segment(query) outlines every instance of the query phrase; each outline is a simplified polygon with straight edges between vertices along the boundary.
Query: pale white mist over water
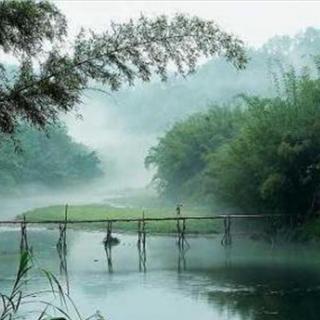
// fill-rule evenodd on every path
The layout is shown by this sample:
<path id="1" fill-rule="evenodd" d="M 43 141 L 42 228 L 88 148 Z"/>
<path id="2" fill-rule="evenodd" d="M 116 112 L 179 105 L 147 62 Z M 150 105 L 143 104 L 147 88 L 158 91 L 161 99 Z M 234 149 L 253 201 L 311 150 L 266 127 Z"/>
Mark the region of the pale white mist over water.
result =
<path id="1" fill-rule="evenodd" d="M 143 132 L 130 132 L 128 124 L 118 111 L 119 106 L 115 95 L 113 104 L 104 99 L 101 95 L 97 97 L 85 98 L 79 109 L 82 119 L 80 119 L 72 115 L 67 116 L 65 120 L 70 134 L 75 140 L 89 146 L 97 152 L 101 161 L 105 176 L 100 183 L 109 189 L 134 188 L 144 188 L 150 181 L 153 173 L 145 169 L 144 160 L 149 148 L 156 142 L 156 134 L 147 134 Z M 145 125 L 141 121 L 141 126 Z"/>

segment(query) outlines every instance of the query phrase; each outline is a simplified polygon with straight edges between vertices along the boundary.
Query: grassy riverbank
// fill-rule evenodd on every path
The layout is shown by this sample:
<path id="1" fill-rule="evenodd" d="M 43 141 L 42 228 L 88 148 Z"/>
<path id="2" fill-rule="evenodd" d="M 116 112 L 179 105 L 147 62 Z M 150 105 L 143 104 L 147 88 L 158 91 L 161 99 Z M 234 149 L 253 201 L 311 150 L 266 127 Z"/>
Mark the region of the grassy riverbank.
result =
<path id="1" fill-rule="evenodd" d="M 79 205 L 69 206 L 68 213 L 68 220 L 92 220 L 112 218 L 138 218 L 142 217 L 142 210 L 138 208 L 121 208 L 108 205 L 94 204 L 88 205 Z M 25 213 L 27 221 L 64 220 L 64 206 L 60 205 L 56 205 L 32 210 Z M 196 234 L 202 234 L 217 233 L 221 228 L 221 221 L 211 221 L 204 220 L 200 221 L 188 221 L 187 226 L 187 231 Z M 151 222 L 147 224 L 147 231 L 153 233 L 172 233 L 176 232 L 176 223 L 173 221 L 160 221 L 158 222 Z M 145 210 L 145 217 L 175 217 L 175 208 L 151 208 Z M 114 230 L 129 232 L 137 230 L 137 223 L 130 223 L 118 222 L 114 224 Z M 211 214 L 207 210 L 191 208 L 183 208 L 182 216 L 202 216 Z M 98 230 L 106 228 L 105 224 L 101 223 L 89 223 L 91 224 L 71 225 L 75 228 L 92 229 Z"/>
<path id="2" fill-rule="evenodd" d="M 118 207 L 105 204 L 89 204 L 87 205 L 73 205 L 68 207 L 68 220 L 92 220 L 126 218 L 142 218 L 142 209 L 135 207 Z M 24 213 L 28 222 L 29 221 L 63 220 L 65 207 L 62 205 L 56 205 L 35 209 Z M 189 220 L 186 225 L 187 233 L 194 234 L 213 234 L 223 232 L 223 220 Z M 320 240 L 320 219 L 317 218 L 296 229 L 292 234 L 294 240 L 299 241 L 316 240 Z M 176 221 L 153 221 L 147 223 L 147 232 L 157 234 L 165 234 L 176 233 Z M 175 207 L 160 207 L 156 206 L 144 210 L 146 218 L 159 217 L 175 217 Z M 113 226 L 114 231 L 127 232 L 137 232 L 137 223 L 133 222 L 116 222 Z M 106 223 L 93 223 L 87 224 L 70 224 L 69 228 L 88 230 L 106 230 Z M 183 207 L 182 216 L 202 216 L 214 214 L 204 209 Z M 254 233 L 261 229 L 261 225 L 257 224 L 253 221 L 246 221 L 241 226 L 241 230 L 249 234 Z M 232 229 L 237 228 L 235 220 L 232 224 Z"/>

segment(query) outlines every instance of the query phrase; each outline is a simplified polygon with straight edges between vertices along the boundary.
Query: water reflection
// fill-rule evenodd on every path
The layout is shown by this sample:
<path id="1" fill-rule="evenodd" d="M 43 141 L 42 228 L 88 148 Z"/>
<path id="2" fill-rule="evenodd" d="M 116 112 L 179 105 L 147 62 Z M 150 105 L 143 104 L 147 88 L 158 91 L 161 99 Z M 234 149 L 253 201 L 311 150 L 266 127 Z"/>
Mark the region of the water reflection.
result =
<path id="1" fill-rule="evenodd" d="M 138 241 L 137 248 L 138 248 L 139 266 L 139 272 L 146 272 L 147 270 L 147 258 L 146 249 L 146 245 L 145 241 L 141 244 L 142 243 Z"/>
<path id="2" fill-rule="evenodd" d="M 57 252 L 59 260 L 59 266 L 60 276 L 63 278 L 66 285 L 66 290 L 68 294 L 70 293 L 70 289 L 68 272 L 67 257 L 67 237 L 66 232 L 67 234 L 67 228 L 66 224 L 59 224 L 59 236 L 57 244 L 56 243 Z"/>
<path id="3" fill-rule="evenodd" d="M 145 272 L 147 271 L 147 267 L 146 262 L 147 264 L 146 245 L 146 223 L 144 219 L 138 221 L 138 237 L 137 244 L 139 263 L 139 272 Z M 144 217 L 144 211 L 143 213 L 143 219 Z"/>
<path id="4" fill-rule="evenodd" d="M 187 252 L 188 248 L 183 248 L 185 249 L 179 249 L 178 254 L 178 273 L 182 273 L 180 272 L 185 271 L 187 270 L 186 253 L 186 250 Z"/>
<path id="5" fill-rule="evenodd" d="M 225 267 L 227 268 L 232 266 L 232 248 L 231 246 L 227 246 L 224 248 L 225 260 Z"/>
<path id="6" fill-rule="evenodd" d="M 225 270 L 216 270 L 210 273 L 210 278 L 211 282 L 219 283 L 230 288 L 226 290 L 208 290 L 207 294 L 209 304 L 218 304 L 220 308 L 229 310 L 233 315 L 237 315 L 241 319 L 261 320 L 270 319 L 284 320 L 319 319 L 320 278 L 318 273 L 310 270 L 298 270 L 289 266 L 267 267 L 260 266 L 254 268 L 238 267 Z"/>
<path id="7" fill-rule="evenodd" d="M 29 246 L 33 245 L 35 258 L 41 266 L 57 274 L 60 269 L 62 278 L 71 279 L 72 298 L 79 304 L 84 312 L 90 314 L 98 308 L 103 314 L 114 320 L 124 320 L 130 318 L 145 320 L 149 319 L 220 320 L 266 320 L 270 319 L 285 320 L 318 319 L 320 292 L 320 256 L 318 247 L 280 246 L 270 249 L 270 244 L 244 239 L 233 239 L 233 246 L 222 247 L 220 243 L 221 237 L 197 238 L 188 236 L 182 245 L 175 246 L 176 239 L 172 237 L 163 237 L 149 236 L 143 247 L 143 240 L 139 249 L 136 235 L 115 235 L 121 242 L 116 246 L 105 247 L 102 243 L 103 234 L 98 232 L 93 233 L 68 230 L 68 240 L 59 232 L 58 244 L 56 231 L 46 230 L 32 230 L 28 229 L 28 238 Z M 19 252 L 19 230 L 0 232 L 0 285 L 2 290 L 10 285 L 16 268 L 16 258 Z M 40 277 L 34 282 L 27 285 L 39 288 L 45 283 Z M 107 255 L 107 273 L 105 255 Z"/>
<path id="8" fill-rule="evenodd" d="M 104 243 L 104 249 L 106 254 L 107 262 L 108 271 L 109 273 L 113 273 L 113 269 L 112 256 L 112 245 L 109 243 L 110 244 Z"/>

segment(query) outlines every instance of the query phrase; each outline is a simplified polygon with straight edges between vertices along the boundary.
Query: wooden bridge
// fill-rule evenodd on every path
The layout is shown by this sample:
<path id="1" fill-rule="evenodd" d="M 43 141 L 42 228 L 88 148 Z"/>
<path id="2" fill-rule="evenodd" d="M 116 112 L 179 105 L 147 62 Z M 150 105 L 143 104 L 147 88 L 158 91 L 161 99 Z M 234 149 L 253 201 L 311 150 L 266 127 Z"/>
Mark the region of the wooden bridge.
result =
<path id="1" fill-rule="evenodd" d="M 23 219 L 13 220 L 0 220 L 0 226 L 8 225 L 15 226 L 20 226 L 20 248 L 21 252 L 33 250 L 28 241 L 27 225 L 57 226 L 59 231 L 59 235 L 56 247 L 60 261 L 60 271 L 67 278 L 67 225 L 99 223 L 106 224 L 106 235 L 103 241 L 107 258 L 108 266 L 108 271 L 113 272 L 112 261 L 112 246 L 117 243 L 117 239 L 112 236 L 114 223 L 137 223 L 137 246 L 139 254 L 139 270 L 146 270 L 146 237 L 147 231 L 146 224 L 151 222 L 172 221 L 176 222 L 176 229 L 177 243 L 179 250 L 179 261 L 185 261 L 185 253 L 189 246 L 186 237 L 186 221 L 213 220 L 223 220 L 224 229 L 221 241 L 222 246 L 232 246 L 231 227 L 232 220 L 249 219 L 265 219 L 284 216 L 283 214 L 223 214 L 208 216 L 182 216 L 180 210 L 177 206 L 177 213 L 175 216 L 159 217 L 145 217 L 143 213 L 141 218 L 119 218 L 86 220 L 72 220 L 68 219 L 68 205 L 65 205 L 64 219 L 60 220 L 27 220 L 25 215 Z"/>
<path id="2" fill-rule="evenodd" d="M 56 225 L 59 229 L 59 243 L 64 242 L 66 232 L 68 225 L 82 224 L 103 223 L 107 225 L 107 234 L 105 238 L 105 245 L 113 245 L 112 241 L 114 238 L 112 237 L 113 225 L 116 223 L 137 223 L 138 243 L 138 247 L 145 247 L 146 237 L 146 223 L 152 222 L 171 221 L 176 221 L 176 232 L 178 239 L 178 245 L 183 247 L 185 242 L 186 228 L 186 221 L 213 220 L 223 220 L 224 226 L 224 234 L 220 244 L 227 246 L 232 244 L 231 234 L 231 220 L 248 219 L 264 219 L 285 216 L 282 214 L 223 214 L 208 216 L 182 216 L 178 205 L 177 210 L 177 216 L 157 217 L 145 217 L 143 213 L 141 218 L 125 218 L 95 219 L 91 220 L 87 219 L 81 220 L 72 220 L 68 219 L 68 204 L 65 207 L 64 220 L 28 220 L 23 215 L 23 219 L 13 220 L 0 220 L 0 225 L 21 225 L 21 249 L 28 247 L 27 234 L 27 225 L 35 225 L 52 226 Z"/>
<path id="3" fill-rule="evenodd" d="M 259 219 L 285 216 L 282 214 L 218 214 L 220 215 L 206 216 L 187 216 L 179 215 L 181 216 L 155 217 L 127 218 L 118 218 L 87 220 L 89 219 L 79 220 L 72 220 L 68 219 L 60 220 L 37 220 L 39 221 L 31 220 L 27 221 L 26 219 L 10 220 L 0 220 L 0 225 L 18 225 L 22 223 L 33 224 L 44 224 L 42 225 L 50 224 L 54 224 L 58 225 L 62 223 L 73 224 L 79 224 L 102 223 L 106 223 L 110 222 L 114 223 L 119 222 L 137 222 L 141 221 L 148 222 L 167 221 L 190 220 L 210 220 L 237 219 L 249 218 L 250 219 Z"/>

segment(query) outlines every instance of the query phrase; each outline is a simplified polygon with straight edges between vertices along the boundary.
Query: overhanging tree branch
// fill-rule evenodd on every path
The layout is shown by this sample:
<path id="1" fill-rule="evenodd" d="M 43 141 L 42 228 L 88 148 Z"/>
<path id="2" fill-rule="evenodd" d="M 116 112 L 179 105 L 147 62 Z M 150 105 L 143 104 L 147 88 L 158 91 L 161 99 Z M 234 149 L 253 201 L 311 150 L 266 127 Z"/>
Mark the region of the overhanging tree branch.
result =
<path id="1" fill-rule="evenodd" d="M 154 73 L 159 75 L 162 80 L 167 80 L 168 65 L 174 65 L 178 73 L 183 76 L 195 70 L 196 65 L 201 57 L 210 57 L 222 54 L 238 68 L 242 68 L 247 63 L 242 41 L 223 31 L 211 21 L 205 21 L 197 17 L 191 17 L 183 15 L 177 15 L 172 18 L 161 16 L 152 19 L 142 16 L 138 20 L 120 24 L 111 23 L 111 30 L 100 34 L 91 33 L 87 34 L 81 32 L 72 46 L 73 54 L 62 54 L 54 46 L 45 59 L 40 61 L 40 71 L 34 67 L 34 56 L 30 54 L 30 45 L 26 44 L 25 51 L 21 56 L 22 62 L 14 79 L 9 84 L 5 72 L 0 75 L 0 131 L 9 134 L 13 134 L 17 123 L 22 119 L 42 128 L 48 123 L 56 121 L 60 112 L 68 112 L 81 101 L 81 94 L 91 80 L 101 83 L 112 91 L 117 90 L 125 83 L 133 84 L 135 80 L 149 81 Z M 50 30 L 47 36 L 37 29 L 27 28 L 31 33 L 36 33 L 32 38 L 37 40 L 33 47 L 39 49 L 39 54 L 44 52 L 39 46 L 39 42 L 48 40 L 52 43 L 62 41 L 61 36 L 63 29 L 63 17 L 53 5 L 45 1 L 38 1 L 28 0 L 28 5 L 37 7 L 42 3 L 41 11 L 44 7 L 56 14 L 47 15 L 47 22 L 54 28 L 58 19 L 61 25 L 59 30 Z M 42 17 L 35 25 L 44 23 Z M 13 5 L 15 1 L 8 0 L 7 3 Z M 19 50 L 24 48 L 20 43 Z M 8 19 L 2 20 L 7 23 Z M 39 18 L 37 14 L 34 18 Z"/>
<path id="2" fill-rule="evenodd" d="M 169 40 L 173 39 L 196 38 L 196 35 L 185 35 L 168 37 L 166 38 L 157 38 L 159 39 L 154 38 L 144 42 L 134 44 L 134 45 L 124 47 L 102 54 L 98 55 L 76 63 L 68 67 L 68 69 L 64 71 L 67 72 L 80 67 L 85 64 L 89 63 L 96 60 L 100 60 L 101 58 L 111 56 L 116 54 L 122 51 L 125 51 L 142 46 L 146 46 L 153 43 L 161 43 L 171 41 Z M 59 75 L 57 72 L 55 72 L 43 78 L 39 79 L 32 83 L 27 86 L 18 89 L 11 92 L 14 94 L 19 93 L 25 90 L 27 90 L 36 85 L 44 81 L 46 81 Z M 242 69 L 245 64 L 245 60 L 242 62 L 237 64 L 233 61 L 237 68 Z"/>

